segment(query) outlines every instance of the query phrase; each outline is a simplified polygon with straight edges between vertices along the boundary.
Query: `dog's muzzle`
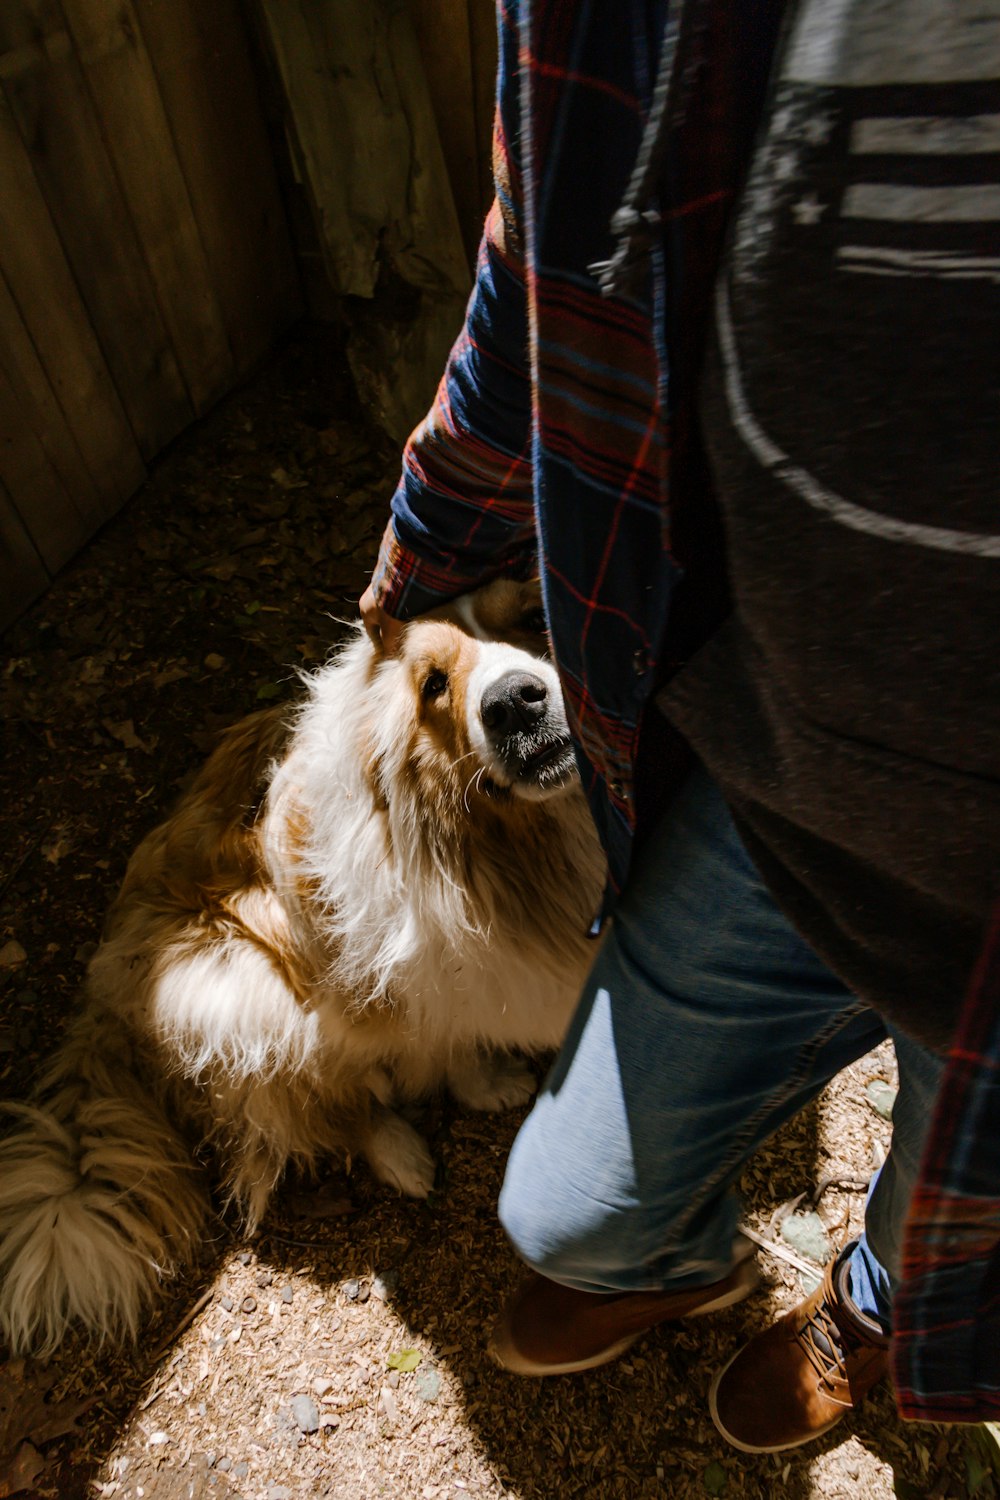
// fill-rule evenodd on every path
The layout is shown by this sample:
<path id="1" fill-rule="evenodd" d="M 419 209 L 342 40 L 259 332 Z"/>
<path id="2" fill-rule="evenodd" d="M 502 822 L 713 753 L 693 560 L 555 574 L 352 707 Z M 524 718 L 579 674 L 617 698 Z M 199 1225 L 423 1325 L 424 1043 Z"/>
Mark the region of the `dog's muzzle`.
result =
<path id="1" fill-rule="evenodd" d="M 560 702 L 553 703 L 548 684 L 537 674 L 524 670 L 508 670 L 488 684 L 483 691 L 480 704 L 481 721 L 491 751 L 514 783 L 546 790 L 562 784 L 574 769 L 575 761 Z"/>

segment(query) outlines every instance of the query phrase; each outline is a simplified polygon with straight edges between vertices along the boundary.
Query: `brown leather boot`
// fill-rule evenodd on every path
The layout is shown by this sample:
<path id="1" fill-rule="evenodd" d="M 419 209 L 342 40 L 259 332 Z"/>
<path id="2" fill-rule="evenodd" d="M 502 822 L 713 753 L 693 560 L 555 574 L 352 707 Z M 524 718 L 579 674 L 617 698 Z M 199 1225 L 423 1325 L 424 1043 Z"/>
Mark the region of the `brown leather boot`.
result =
<path id="1" fill-rule="evenodd" d="M 757 1288 L 760 1278 L 752 1258 L 742 1258 L 725 1278 L 712 1284 L 675 1291 L 626 1292 L 603 1294 L 575 1290 L 549 1280 L 536 1273 L 530 1273 L 512 1297 L 494 1330 L 487 1350 L 496 1363 L 514 1374 L 539 1376 L 571 1373 L 597 1367 L 618 1357 L 646 1331 L 658 1323 L 702 1315 L 735 1304 Z"/>
<path id="2" fill-rule="evenodd" d="M 769 1453 L 801 1445 L 833 1428 L 888 1372 L 888 1339 L 878 1323 L 864 1315 L 852 1302 L 848 1291 L 850 1245 L 827 1267 L 817 1291 L 770 1328 L 748 1341 L 716 1376 L 709 1394 L 710 1413 L 717 1429 L 730 1444 L 746 1453 Z"/>

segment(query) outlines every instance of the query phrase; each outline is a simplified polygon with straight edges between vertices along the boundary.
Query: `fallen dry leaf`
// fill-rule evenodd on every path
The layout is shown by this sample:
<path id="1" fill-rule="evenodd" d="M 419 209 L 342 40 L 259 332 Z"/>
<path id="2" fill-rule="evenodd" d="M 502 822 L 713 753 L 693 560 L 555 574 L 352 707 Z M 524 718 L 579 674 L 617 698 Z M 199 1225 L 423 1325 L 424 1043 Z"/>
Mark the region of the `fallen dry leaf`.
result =
<path id="1" fill-rule="evenodd" d="M 6 1457 L 0 1454 L 0 1500 L 5 1500 L 9 1496 L 13 1496 L 28 1490 L 46 1467 L 46 1461 L 30 1443 L 25 1442 L 20 1445 L 16 1452 Z"/>
<path id="2" fill-rule="evenodd" d="M 157 741 L 156 736 L 151 736 L 147 742 L 142 739 L 136 734 L 132 718 L 117 722 L 107 719 L 103 719 L 102 724 L 106 732 L 120 743 L 127 749 L 139 749 L 150 755 L 155 748 Z"/>
<path id="3" fill-rule="evenodd" d="M 54 1372 L 42 1370 L 24 1359 L 16 1359 L 0 1367 L 0 1452 L 11 1452 L 23 1440 L 30 1438 L 39 1443 L 47 1442 L 72 1430 L 76 1419 L 92 1402 L 90 1398 L 83 1401 L 73 1399 L 49 1404 L 45 1398 L 56 1377 Z"/>
<path id="4" fill-rule="evenodd" d="M 153 677 L 153 685 L 158 690 L 169 684 L 190 677 L 189 671 L 177 665 L 172 665 L 162 670 Z"/>
<path id="5" fill-rule="evenodd" d="M 203 571 L 210 576 L 222 582 L 229 582 L 235 575 L 239 568 L 239 560 L 234 557 L 226 557 L 205 566 Z"/>
<path id="6" fill-rule="evenodd" d="M 279 466 L 272 471 L 271 476 L 272 480 L 282 489 L 295 489 L 307 487 L 308 481 L 294 478 L 283 468 Z"/>
<path id="7" fill-rule="evenodd" d="M 73 847 L 73 841 L 69 824 L 59 824 L 54 831 L 54 838 L 41 846 L 42 857 L 50 864 L 57 865 L 60 861 Z"/>
<path id="8" fill-rule="evenodd" d="M 0 1500 L 29 1488 L 47 1463 L 36 1447 L 78 1431 L 77 1421 L 94 1403 L 95 1397 L 71 1398 L 58 1402 L 48 1402 L 45 1397 L 55 1378 L 54 1372 L 44 1372 L 20 1358 L 0 1367 Z"/>

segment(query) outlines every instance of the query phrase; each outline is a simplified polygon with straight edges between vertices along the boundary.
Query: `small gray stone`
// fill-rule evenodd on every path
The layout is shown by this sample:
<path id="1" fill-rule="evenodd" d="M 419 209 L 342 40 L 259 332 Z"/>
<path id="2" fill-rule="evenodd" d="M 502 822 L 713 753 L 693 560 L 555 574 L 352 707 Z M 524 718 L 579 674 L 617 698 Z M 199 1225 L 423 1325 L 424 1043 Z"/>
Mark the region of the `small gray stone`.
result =
<path id="1" fill-rule="evenodd" d="M 219 1471 L 228 1472 L 232 1467 L 232 1459 L 228 1456 L 224 1456 L 219 1459 L 216 1466 Z"/>
<path id="2" fill-rule="evenodd" d="M 399 1280 L 399 1273 L 395 1270 L 389 1270 L 374 1278 L 371 1287 L 372 1295 L 382 1302 L 386 1302 L 398 1288 Z"/>
<path id="3" fill-rule="evenodd" d="M 239 1478 L 245 1478 L 249 1472 L 249 1465 L 247 1461 L 240 1461 L 233 1466 L 232 1472 L 234 1477 Z"/>
<path id="4" fill-rule="evenodd" d="M 268 1484 L 266 1492 L 266 1500 L 292 1500 L 292 1492 L 288 1486 L 277 1484 Z"/>
<path id="5" fill-rule="evenodd" d="M 294 1295 L 292 1286 L 282 1286 L 280 1294 L 282 1302 L 289 1304 L 292 1304 Z"/>
<path id="6" fill-rule="evenodd" d="M 791 1214 L 781 1222 L 781 1238 L 804 1255 L 821 1265 L 825 1265 L 832 1254 L 832 1244 L 823 1222 L 815 1212 L 808 1212 L 804 1214 Z"/>
<path id="7" fill-rule="evenodd" d="M 291 1412 L 297 1427 L 304 1433 L 315 1433 L 319 1427 L 319 1412 L 315 1402 L 311 1397 L 305 1394 L 299 1394 L 292 1399 L 291 1406 Z"/>
<path id="8" fill-rule="evenodd" d="M 870 1104 L 881 1117 L 891 1121 L 897 1090 L 884 1081 L 875 1079 L 866 1084 L 866 1095 Z"/>
<path id="9" fill-rule="evenodd" d="M 244 1252 L 239 1253 L 238 1257 L 237 1257 L 241 1265 L 246 1266 L 251 1262 L 252 1258 L 251 1252 Z"/>
<path id="10" fill-rule="evenodd" d="M 348 1300 L 356 1301 L 359 1299 L 360 1283 L 356 1278 L 347 1279 L 343 1284 L 343 1291 Z"/>
<path id="11" fill-rule="evenodd" d="M 232 1311 L 234 1306 L 234 1301 L 232 1297 L 227 1294 L 221 1297 L 221 1306 L 227 1311 Z"/>
<path id="12" fill-rule="evenodd" d="M 416 1371 L 414 1378 L 414 1389 L 418 1397 L 425 1402 L 432 1403 L 439 1399 L 441 1392 L 441 1377 L 438 1371 L 432 1368 Z"/>
<path id="13" fill-rule="evenodd" d="M 257 1272 L 255 1279 L 257 1285 L 261 1288 L 265 1288 L 271 1285 L 273 1281 L 273 1273 L 267 1269 L 262 1269 Z"/>

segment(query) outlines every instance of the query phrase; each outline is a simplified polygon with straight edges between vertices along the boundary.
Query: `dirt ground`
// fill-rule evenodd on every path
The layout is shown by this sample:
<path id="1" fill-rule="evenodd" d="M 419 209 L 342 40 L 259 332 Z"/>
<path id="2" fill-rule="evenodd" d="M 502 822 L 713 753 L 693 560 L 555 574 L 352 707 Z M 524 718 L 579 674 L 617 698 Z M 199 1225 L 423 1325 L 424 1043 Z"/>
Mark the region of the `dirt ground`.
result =
<path id="1" fill-rule="evenodd" d="M 730 1313 L 678 1330 L 658 1330 L 607 1371 L 546 1382 L 521 1382 L 493 1368 L 483 1353 L 488 1328 L 518 1269 L 495 1220 L 494 1204 L 517 1117 L 470 1117 L 443 1100 L 428 1107 L 424 1126 L 443 1165 L 444 1188 L 429 1204 L 401 1200 L 360 1170 L 316 1185 L 290 1183 L 260 1234 L 246 1243 L 221 1219 L 196 1273 L 166 1289 L 162 1307 L 135 1351 L 95 1353 L 71 1342 L 49 1366 L 0 1362 L 0 1495 L 129 1500 L 295 1500 L 328 1495 L 343 1500 L 466 1500 L 471 1497 L 819 1497 L 829 1500 L 997 1495 L 985 1449 L 955 1429 L 903 1426 L 886 1391 L 824 1441 L 779 1458 L 745 1458 L 725 1449 L 707 1417 L 705 1394 L 712 1373 L 744 1337 L 800 1298 L 809 1273 L 765 1250 L 759 1258 L 769 1283 L 763 1294 Z M 21 1098 L 68 1015 L 107 906 L 136 842 L 163 814 L 222 726 L 267 701 L 295 694 L 297 671 L 321 660 L 351 617 L 376 549 L 399 458 L 361 417 L 333 334 L 305 328 L 269 367 L 163 458 L 146 487 L 3 640 L 0 704 L 4 724 L 0 773 L 0 1096 Z M 754 1162 L 743 1185 L 750 1227 L 795 1257 L 771 1218 L 779 1206 L 830 1177 L 862 1183 L 890 1136 L 877 1083 L 893 1084 L 889 1045 L 849 1070 Z M 863 1189 L 830 1186 L 818 1205 L 835 1247 L 857 1226 Z"/>

